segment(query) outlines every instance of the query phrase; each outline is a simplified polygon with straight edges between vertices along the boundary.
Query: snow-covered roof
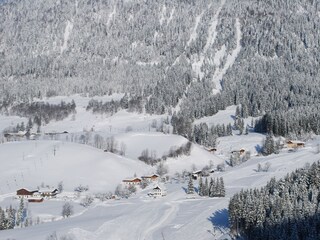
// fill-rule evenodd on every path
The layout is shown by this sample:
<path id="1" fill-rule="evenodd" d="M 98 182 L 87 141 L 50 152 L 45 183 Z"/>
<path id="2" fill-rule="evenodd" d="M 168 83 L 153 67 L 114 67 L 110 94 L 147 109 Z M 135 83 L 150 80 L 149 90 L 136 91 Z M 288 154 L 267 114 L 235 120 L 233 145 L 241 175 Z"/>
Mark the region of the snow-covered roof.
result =
<path id="1" fill-rule="evenodd" d="M 55 188 L 54 189 L 44 188 L 43 189 L 39 189 L 39 192 L 42 193 L 51 193 L 56 192 L 59 190 Z"/>
<path id="2" fill-rule="evenodd" d="M 305 144 L 305 142 L 296 140 L 288 140 L 287 143 L 301 144 Z"/>
<path id="3" fill-rule="evenodd" d="M 141 176 L 141 178 L 146 178 L 159 177 L 159 175 L 155 174 L 151 174 L 153 175 L 149 175 Z"/>
<path id="4" fill-rule="evenodd" d="M 141 179 L 139 178 L 127 178 L 122 181 L 124 182 L 128 182 L 141 181 Z"/>

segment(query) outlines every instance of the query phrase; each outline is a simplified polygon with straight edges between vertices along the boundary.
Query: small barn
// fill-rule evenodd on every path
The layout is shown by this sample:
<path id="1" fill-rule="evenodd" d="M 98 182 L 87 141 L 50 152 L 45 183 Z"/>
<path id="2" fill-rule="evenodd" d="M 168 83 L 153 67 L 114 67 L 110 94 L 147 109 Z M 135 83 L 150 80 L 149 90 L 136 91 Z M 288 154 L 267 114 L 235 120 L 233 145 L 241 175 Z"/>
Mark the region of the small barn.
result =
<path id="1" fill-rule="evenodd" d="M 159 180 L 159 176 L 157 174 L 153 174 L 153 175 L 142 176 L 141 179 L 149 182 L 155 182 Z"/>
<path id="2" fill-rule="evenodd" d="M 285 143 L 287 144 L 287 148 L 301 148 L 305 147 L 305 143 L 301 141 L 297 141 L 289 140 Z"/>
<path id="3" fill-rule="evenodd" d="M 39 190 L 40 196 L 43 197 L 50 198 L 54 197 L 59 193 L 58 189 L 41 189 L 43 190 Z"/>
<path id="4" fill-rule="evenodd" d="M 38 190 L 31 191 L 25 188 L 22 188 L 18 190 L 17 191 L 16 195 L 20 198 L 29 198 L 33 196 L 34 194 L 38 192 Z"/>
<path id="5" fill-rule="evenodd" d="M 139 178 L 135 178 L 131 179 L 124 179 L 122 182 L 126 185 L 130 186 L 131 185 L 138 185 L 140 184 L 142 180 Z"/>
<path id="6" fill-rule="evenodd" d="M 212 153 L 215 153 L 217 150 L 217 148 L 209 148 L 206 150 Z"/>
<path id="7" fill-rule="evenodd" d="M 158 186 L 156 186 L 151 190 L 153 191 L 148 194 L 149 196 L 158 197 L 162 197 L 167 195 L 167 191 L 166 191 L 165 187 L 157 185 Z"/>
<path id="8" fill-rule="evenodd" d="M 203 173 L 202 175 L 202 170 L 196 170 L 198 171 L 194 171 L 192 174 L 192 178 L 195 180 L 196 180 L 200 177 L 202 177 Z"/>
<path id="9" fill-rule="evenodd" d="M 44 199 L 42 198 L 30 198 L 29 197 L 28 202 L 33 203 L 40 203 L 44 201 Z"/>
<path id="10" fill-rule="evenodd" d="M 240 154 L 238 155 L 243 156 L 245 154 L 246 150 L 244 148 L 240 148 L 240 149 L 233 150 L 232 149 L 231 154 Z"/>

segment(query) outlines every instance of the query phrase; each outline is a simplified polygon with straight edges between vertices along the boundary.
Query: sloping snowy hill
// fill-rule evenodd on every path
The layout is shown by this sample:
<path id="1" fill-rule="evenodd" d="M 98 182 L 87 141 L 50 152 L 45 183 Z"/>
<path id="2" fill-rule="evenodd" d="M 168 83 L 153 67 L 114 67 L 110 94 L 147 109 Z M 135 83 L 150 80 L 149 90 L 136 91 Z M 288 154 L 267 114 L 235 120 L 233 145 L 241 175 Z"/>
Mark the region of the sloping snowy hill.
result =
<path id="1" fill-rule="evenodd" d="M 109 153 L 84 145 L 55 141 L 25 141 L 21 142 L 13 142 L 0 145 L 1 158 L 1 168 L 7 171 L 1 171 L 0 180 L 2 184 L 0 188 L 1 193 L 15 192 L 19 188 L 26 187 L 33 189 L 42 184 L 57 187 L 58 181 L 63 181 L 66 189 L 71 191 L 80 184 L 89 186 L 90 190 L 95 191 L 113 191 L 117 185 L 126 177 L 131 177 L 136 173 L 138 176 L 149 172 L 151 168 L 140 161 L 126 158 Z"/>
<path id="2" fill-rule="evenodd" d="M 115 140 L 125 144 L 127 149 L 125 155 L 131 158 L 136 159 L 140 156 L 142 151 L 146 149 L 150 152 L 155 152 L 157 158 L 161 157 L 169 152 L 170 148 L 175 147 L 177 148 L 188 142 L 188 140 L 178 135 L 165 134 L 157 132 L 151 133 L 146 132 L 144 133 L 139 133 L 131 132 L 133 133 L 120 134 L 115 137 Z"/>
<path id="3" fill-rule="evenodd" d="M 85 211 L 70 218 L 38 225 L 26 228 L 4 231 L 0 231 L 0 239 L 13 238 L 19 240 L 25 239 L 42 240 L 56 231 L 58 236 L 68 236 L 75 240 L 119 240 L 135 239 L 158 240 L 164 239 L 187 240 L 200 239 L 204 240 L 217 239 L 225 239 L 228 228 L 228 217 L 226 209 L 228 205 L 229 197 L 243 188 L 259 187 L 267 183 L 271 177 L 279 178 L 299 167 L 303 167 L 307 163 L 311 163 L 319 159 L 316 149 L 319 141 L 315 140 L 309 142 L 306 147 L 295 152 L 288 152 L 284 150 L 279 154 L 266 157 L 255 157 L 243 164 L 233 168 L 229 167 L 223 173 L 213 173 L 211 177 L 224 177 L 227 197 L 223 198 L 208 198 L 195 196 L 195 199 L 188 199 L 184 189 L 188 185 L 187 181 L 178 183 L 174 181 L 166 183 L 168 195 L 160 199 L 149 198 L 146 194 L 150 189 L 141 191 L 130 198 L 117 201 L 112 200 L 102 203 L 96 203 Z M 256 172 L 257 164 L 271 163 L 270 172 Z M 41 206 L 45 209 L 47 204 L 52 203 L 48 201 Z M 57 153 L 62 152 L 62 146 Z M 197 180 L 194 186 L 198 187 Z M 57 208 L 58 214 L 61 209 Z"/>

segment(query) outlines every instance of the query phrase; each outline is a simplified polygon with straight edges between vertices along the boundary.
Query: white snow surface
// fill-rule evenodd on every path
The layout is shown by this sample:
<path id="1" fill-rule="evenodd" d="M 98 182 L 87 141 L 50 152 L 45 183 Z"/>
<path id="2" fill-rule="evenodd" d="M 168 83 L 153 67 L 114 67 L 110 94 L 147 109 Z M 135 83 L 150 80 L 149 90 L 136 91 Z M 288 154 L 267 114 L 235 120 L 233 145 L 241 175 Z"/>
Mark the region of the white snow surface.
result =
<path id="1" fill-rule="evenodd" d="M 195 120 L 194 123 L 195 124 L 197 125 L 203 122 L 207 124 L 209 126 L 220 124 L 220 125 L 224 124 L 226 125 L 230 123 L 232 124 L 234 123 L 236 108 L 237 106 L 235 105 L 227 107 L 225 110 L 221 110 L 213 116 L 205 117 Z"/>
<path id="2" fill-rule="evenodd" d="M 164 239 L 188 240 L 201 239 L 205 240 L 214 239 L 231 239 L 225 234 L 228 230 L 227 213 L 228 200 L 234 193 L 239 191 L 243 188 L 251 188 L 263 186 L 272 177 L 279 179 L 295 169 L 318 160 L 319 156 L 316 152 L 316 146 L 320 140 L 308 141 L 306 148 L 290 153 L 284 150 L 279 154 L 266 157 L 254 157 L 241 165 L 233 168 L 227 167 L 225 172 L 212 174 L 212 177 L 223 177 L 225 182 L 227 196 L 223 198 L 208 198 L 195 195 L 194 199 L 188 198 L 184 190 L 187 186 L 187 181 L 178 183 L 174 180 L 165 184 L 168 194 L 164 197 L 155 199 L 147 197 L 146 193 L 151 190 L 152 186 L 144 190 L 140 190 L 134 195 L 128 199 L 116 200 L 111 200 L 101 203 L 96 201 L 91 207 L 85 209 L 73 202 L 76 212 L 72 217 L 65 219 L 59 217 L 64 200 L 60 199 L 46 201 L 40 204 L 28 204 L 29 212 L 45 217 L 48 222 L 38 225 L 20 229 L 0 231 L 0 239 L 25 239 L 42 240 L 55 231 L 58 236 L 72 236 L 75 240 L 134 239 L 153 239 L 157 240 Z M 258 163 L 263 164 L 267 162 L 271 163 L 270 172 L 255 172 Z M 3 195 L 0 205 L 4 206 L 10 202 L 16 206 L 19 202 L 8 195 Z M 14 172 L 17 165 L 6 168 L 8 172 Z M 55 221 L 49 221 L 49 216 L 53 216 Z M 78 157 L 84 153 L 80 152 Z M 11 144 L 4 144 L 6 147 Z M 90 176 L 94 177 L 95 173 Z"/>
<path id="3" fill-rule="evenodd" d="M 213 77 L 213 82 L 215 83 L 216 89 L 213 90 L 213 94 L 214 93 L 220 92 L 222 88 L 221 81 L 223 77 L 227 71 L 234 63 L 237 57 L 241 50 L 241 41 L 242 35 L 240 21 L 237 17 L 235 25 L 236 29 L 236 37 L 237 41 L 236 42 L 236 47 L 233 51 L 232 53 L 227 56 L 227 60 L 225 64 L 222 69 L 218 69 L 215 73 Z"/>
<path id="4" fill-rule="evenodd" d="M 52 187 L 57 187 L 58 181 L 63 181 L 66 189 L 70 191 L 81 184 L 88 185 L 93 192 L 100 191 L 100 192 L 113 191 L 118 184 L 126 177 L 133 177 L 134 174 L 141 175 L 151 172 L 151 168 L 140 161 L 130 159 L 116 155 L 85 145 L 71 143 L 58 141 L 23 141 L 19 142 L 13 142 L 2 144 L 0 146 L 2 169 L 4 169 L 0 175 L 0 182 L 3 183 L 0 189 L 1 194 L 14 192 L 18 189 L 24 187 L 31 189 L 35 189 L 43 183 Z"/>
<path id="5" fill-rule="evenodd" d="M 114 17 L 116 13 L 116 4 L 113 9 L 113 10 L 108 17 L 107 24 L 108 28 L 109 27 L 114 18 Z"/>
<path id="6" fill-rule="evenodd" d="M 159 22 L 161 26 L 165 20 L 166 16 L 166 5 L 164 4 L 160 13 L 160 17 Z"/>
<path id="7" fill-rule="evenodd" d="M 306 142 L 306 147 L 293 152 L 284 149 L 278 154 L 265 157 L 256 155 L 265 136 L 255 133 L 218 138 L 217 153 L 207 152 L 203 147 L 193 144 L 190 155 L 167 159 L 164 163 L 168 168 L 171 179 L 165 184 L 167 196 L 154 199 L 146 195 L 152 190 L 153 184 L 144 190 L 138 189 L 137 193 L 126 199 L 101 201 L 96 199 L 88 209 L 78 205 L 86 194 L 93 196 L 96 192 L 104 193 L 112 190 L 125 178 L 155 173 L 156 167 L 149 166 L 136 159 L 144 149 L 156 150 L 159 157 L 173 147 L 179 147 L 188 141 L 180 136 L 153 132 L 150 127 L 153 120 L 159 121 L 166 116 L 140 114 L 121 111 L 111 116 L 93 114 L 84 110 L 91 98 L 76 96 L 48 98 L 44 101 L 52 103 L 69 102 L 74 99 L 77 106 L 77 113 L 74 120 L 69 118 L 59 122 L 52 122 L 42 128 L 43 132 L 52 131 L 60 132 L 66 130 L 71 134 L 81 132 L 85 129 L 95 128 L 90 134 L 98 133 L 104 136 L 113 135 L 118 143 L 127 145 L 125 158 L 85 145 L 67 142 L 61 137 L 60 141 L 46 140 L 20 141 L 0 144 L 0 204 L 2 208 L 19 205 L 19 200 L 14 197 L 17 189 L 24 187 L 32 190 L 43 184 L 53 188 L 62 180 L 64 184 L 64 192 L 55 199 L 46 200 L 42 203 L 31 203 L 27 204 L 29 214 L 35 222 L 38 216 L 42 224 L 10 230 L 0 231 L 0 239 L 33 240 L 43 240 L 55 231 L 58 237 L 68 236 L 75 240 L 125 240 L 129 239 L 154 240 L 170 239 L 181 240 L 190 240 L 231 239 L 228 235 L 228 203 L 231 196 L 242 189 L 260 187 L 264 185 L 273 177 L 280 178 L 306 164 L 318 161 L 317 146 L 320 142 L 320 137 Z M 227 161 L 232 150 L 238 150 L 243 148 L 251 152 L 251 159 L 236 167 L 226 167 L 226 172 L 214 172 L 211 177 L 224 177 L 227 197 L 223 198 L 210 198 L 195 196 L 191 198 L 186 195 L 187 180 L 174 180 L 175 172 L 190 171 L 194 168 L 201 169 L 211 161 L 216 166 Z M 195 123 L 205 122 L 209 125 L 233 123 L 236 106 L 231 106 L 211 117 L 199 119 Z M 23 118 L 0 116 L 0 129 L 22 122 Z M 67 201 L 74 207 L 74 214 L 69 218 L 61 218 L 62 205 Z M 74 194 L 73 189 L 81 184 L 89 186 L 89 191 L 79 197 Z M 271 163 L 270 172 L 256 172 L 257 164 Z M 115 95 L 94 98 L 104 101 L 120 99 L 124 94 L 113 94 Z M 127 126 L 132 126 L 133 132 L 124 131 Z M 247 118 L 245 123 L 250 124 L 251 118 Z M 195 181 L 195 188 L 199 184 Z"/>
<path id="8" fill-rule="evenodd" d="M 205 57 L 206 54 L 209 48 L 210 47 L 211 47 L 215 40 L 217 35 L 216 27 L 217 27 L 219 19 L 218 18 L 223 6 L 225 2 L 225 0 L 223 0 L 220 7 L 218 9 L 214 16 L 208 29 L 208 34 L 206 44 L 204 47 L 202 54 L 200 55 L 198 60 L 192 63 L 192 68 L 195 73 L 196 76 L 200 76 L 201 79 L 203 76 L 203 72 L 201 71 L 201 67 L 203 64 Z M 211 6 L 212 5 L 209 5 L 209 9 Z"/>
<path id="9" fill-rule="evenodd" d="M 133 113 L 128 112 L 125 110 L 120 111 L 111 116 L 104 114 L 93 114 L 89 111 L 86 111 L 86 107 L 91 98 L 102 102 L 121 100 L 124 94 L 120 93 L 118 94 L 114 94 L 110 96 L 97 96 L 92 98 L 77 95 L 69 96 L 59 96 L 46 99 L 43 101 L 53 104 L 59 104 L 62 100 L 68 103 L 73 99 L 76 104 L 76 114 L 73 116 L 71 115 L 63 121 L 52 121 L 48 124 L 42 127 L 42 131 L 47 132 L 61 132 L 66 131 L 74 133 L 86 132 L 87 131 L 92 131 L 100 133 L 103 132 L 104 135 L 112 135 L 124 133 L 129 126 L 134 132 L 148 132 L 153 121 L 155 120 L 159 123 L 166 116 L 160 115 L 153 115 Z M 21 123 L 18 118 L 5 118 L 4 124 L 12 119 L 12 123 L 16 125 L 16 122 Z M 7 127 L 7 125 L 0 126 L 0 130 Z M 0 117 L 0 124 L 2 120 Z"/>
<path id="10" fill-rule="evenodd" d="M 221 59 L 222 60 L 226 53 L 226 47 L 227 46 L 223 45 L 220 50 L 219 50 L 215 53 L 214 60 L 213 60 L 215 65 L 216 65 L 218 68 L 221 63 Z"/>
<path id="11" fill-rule="evenodd" d="M 68 41 L 72 32 L 73 26 L 73 22 L 68 20 L 67 21 L 65 29 L 64 36 L 63 45 L 61 47 L 61 54 L 66 50 L 67 50 Z"/>
<path id="12" fill-rule="evenodd" d="M 178 135 L 168 135 L 161 133 L 156 132 L 152 133 L 147 133 L 149 132 L 144 133 L 130 132 L 131 133 L 126 133 L 115 136 L 115 140 L 119 143 L 124 143 L 126 146 L 126 156 L 133 159 L 138 159 L 138 158 L 143 150 L 148 149 L 150 153 L 154 151 L 157 157 L 161 157 L 169 152 L 171 147 L 180 147 L 184 144 L 188 142 L 188 140 Z"/>

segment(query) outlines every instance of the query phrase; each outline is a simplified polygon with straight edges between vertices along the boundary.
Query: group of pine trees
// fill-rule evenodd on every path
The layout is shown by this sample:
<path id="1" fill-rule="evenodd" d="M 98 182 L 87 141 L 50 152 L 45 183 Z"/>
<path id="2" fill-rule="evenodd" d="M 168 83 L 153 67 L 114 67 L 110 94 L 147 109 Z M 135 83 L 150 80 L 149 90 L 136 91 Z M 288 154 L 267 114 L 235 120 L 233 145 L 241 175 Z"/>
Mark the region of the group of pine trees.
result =
<path id="1" fill-rule="evenodd" d="M 210 182 L 208 184 L 208 178 L 205 178 L 205 179 L 204 183 L 202 177 L 200 177 L 199 180 L 199 184 L 198 193 L 200 196 L 217 197 L 225 197 L 225 190 L 224 181 L 222 177 L 214 179 L 215 178 L 210 178 Z"/>
<path id="2" fill-rule="evenodd" d="M 26 227 L 33 223 L 31 221 L 27 216 L 27 211 L 24 205 L 24 202 L 22 198 L 18 209 L 14 209 L 11 205 L 9 208 L 3 209 L 0 206 L 0 230 L 12 229 L 16 227 L 16 226 L 21 227 Z"/>
<path id="3" fill-rule="evenodd" d="M 245 151 L 245 153 L 243 154 L 240 153 L 240 151 L 235 151 L 230 154 L 229 165 L 233 167 L 238 165 L 244 162 L 245 162 L 250 159 L 251 155 L 251 152 L 249 151 Z"/>
<path id="4" fill-rule="evenodd" d="M 128 94 L 124 94 L 124 96 L 119 100 L 113 100 L 105 102 L 100 101 L 93 99 L 90 100 L 86 108 L 87 111 L 92 111 L 92 113 L 98 113 L 103 114 L 103 113 L 112 115 L 118 112 L 119 110 L 124 109 L 128 110 L 130 112 L 142 112 L 144 107 L 146 107 L 144 99 L 141 96 Z"/>
<path id="5" fill-rule="evenodd" d="M 320 162 L 317 162 L 289 174 L 284 178 L 279 180 L 271 179 L 264 188 L 258 189 L 243 190 L 232 197 L 229 204 L 229 220 L 232 232 L 240 235 L 247 239 L 306 239 L 320 239 Z"/>
<path id="6" fill-rule="evenodd" d="M 152 166 L 156 164 L 166 160 L 168 158 L 176 158 L 180 156 L 187 155 L 187 156 L 190 155 L 192 143 L 189 141 L 185 144 L 184 144 L 179 147 L 175 146 L 171 147 L 168 153 L 164 153 L 162 157 L 157 157 L 156 152 L 155 150 L 144 149 L 141 154 L 138 158 L 141 161 L 147 164 Z"/>
<path id="7" fill-rule="evenodd" d="M 305 133 L 310 133 L 320 134 L 320 118 L 319 109 L 318 105 L 315 106 L 311 105 L 307 108 L 303 107 L 297 107 L 287 112 L 278 111 L 273 111 L 266 114 L 260 119 L 256 120 L 255 127 L 255 132 L 268 133 L 272 133 L 277 136 L 286 136 L 294 134 L 297 136 L 303 135 Z"/>
<path id="8" fill-rule="evenodd" d="M 51 121 L 54 120 L 58 121 L 62 120 L 66 118 L 71 114 L 76 113 L 76 105 L 73 99 L 69 104 L 63 101 L 59 104 L 51 104 L 42 102 L 22 103 L 14 105 L 9 109 L 10 114 L 19 115 L 17 116 L 25 117 L 29 118 L 28 126 L 35 124 L 40 127 L 43 124 L 47 124 Z"/>
<path id="9" fill-rule="evenodd" d="M 198 191 L 197 191 L 200 196 L 215 197 L 225 197 L 225 190 L 224 181 L 222 177 L 214 179 L 215 178 L 210 178 L 210 182 L 208 182 L 208 178 L 205 178 L 205 179 L 204 183 L 202 177 L 200 177 L 199 180 Z M 188 183 L 187 192 L 187 194 L 194 194 L 195 192 L 195 190 L 192 177 L 190 176 Z"/>
<path id="10" fill-rule="evenodd" d="M 281 146 L 280 139 L 275 140 L 273 134 L 268 133 L 263 143 L 262 153 L 265 155 L 269 155 L 275 153 L 275 154 L 279 154 L 280 150 L 281 150 Z"/>

